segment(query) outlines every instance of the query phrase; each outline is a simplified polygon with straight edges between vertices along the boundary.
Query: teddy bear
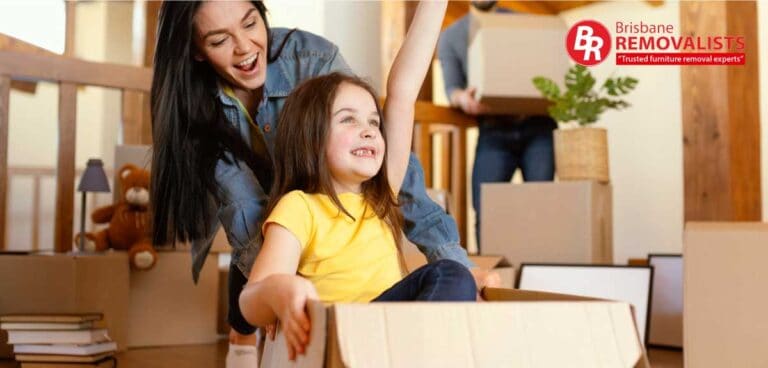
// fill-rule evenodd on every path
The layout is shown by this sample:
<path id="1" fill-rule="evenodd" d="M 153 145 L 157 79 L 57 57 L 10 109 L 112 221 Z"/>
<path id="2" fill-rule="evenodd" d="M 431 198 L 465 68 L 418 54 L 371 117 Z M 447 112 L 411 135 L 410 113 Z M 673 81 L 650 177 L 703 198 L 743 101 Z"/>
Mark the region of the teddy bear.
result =
<path id="1" fill-rule="evenodd" d="M 148 270 L 156 264 L 157 254 L 151 242 L 149 235 L 150 224 L 149 205 L 149 187 L 150 175 L 148 171 L 131 164 L 127 164 L 120 168 L 118 178 L 122 194 L 121 198 L 117 203 L 94 210 L 91 216 L 93 222 L 99 224 L 109 223 L 109 227 L 94 233 L 85 233 L 85 251 L 103 251 L 109 249 L 128 250 L 131 267 L 138 270 Z M 75 239 L 75 243 L 79 243 L 79 234 Z"/>

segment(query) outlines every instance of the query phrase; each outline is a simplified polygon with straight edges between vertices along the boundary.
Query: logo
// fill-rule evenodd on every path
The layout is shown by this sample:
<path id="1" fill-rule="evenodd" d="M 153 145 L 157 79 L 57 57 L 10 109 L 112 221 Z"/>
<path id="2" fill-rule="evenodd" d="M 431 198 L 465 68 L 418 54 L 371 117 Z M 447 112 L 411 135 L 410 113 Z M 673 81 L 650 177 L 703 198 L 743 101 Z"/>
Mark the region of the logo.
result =
<path id="1" fill-rule="evenodd" d="M 573 25 L 568 32 L 566 40 L 566 48 L 572 60 L 579 64 L 586 66 L 591 66 L 599 64 L 607 58 L 611 48 L 611 41 L 610 34 L 607 28 L 597 21 L 591 20 L 584 20 Z"/>

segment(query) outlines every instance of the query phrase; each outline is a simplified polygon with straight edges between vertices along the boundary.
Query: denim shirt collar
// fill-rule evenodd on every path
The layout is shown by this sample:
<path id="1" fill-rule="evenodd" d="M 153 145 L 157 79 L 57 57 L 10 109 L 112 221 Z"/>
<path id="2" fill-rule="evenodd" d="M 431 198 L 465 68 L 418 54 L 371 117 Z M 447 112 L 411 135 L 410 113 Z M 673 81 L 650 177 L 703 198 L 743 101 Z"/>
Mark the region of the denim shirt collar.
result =
<path id="1" fill-rule="evenodd" d="M 281 60 L 279 59 L 272 63 L 268 64 L 264 89 L 264 96 L 267 98 L 276 98 L 287 97 L 292 89 L 292 87 L 288 79 L 280 66 Z M 238 107 L 235 101 L 222 90 L 224 89 L 219 86 L 218 88 L 217 95 L 220 101 L 227 106 Z"/>

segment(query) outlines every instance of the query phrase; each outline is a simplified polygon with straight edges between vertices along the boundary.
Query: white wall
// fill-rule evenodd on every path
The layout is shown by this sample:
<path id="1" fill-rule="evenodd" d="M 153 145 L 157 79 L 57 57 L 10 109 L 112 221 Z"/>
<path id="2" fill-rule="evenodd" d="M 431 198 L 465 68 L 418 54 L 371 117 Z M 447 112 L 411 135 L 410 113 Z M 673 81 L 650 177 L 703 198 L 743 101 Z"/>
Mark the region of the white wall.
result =
<path id="1" fill-rule="evenodd" d="M 35 1 L 21 0 L 5 0 L 0 3 L 0 32 L 25 41 L 59 54 L 64 53 L 65 37 L 65 1 L 53 0 L 39 0 Z"/>
<path id="2" fill-rule="evenodd" d="M 265 4 L 268 10 L 268 20 L 271 27 L 297 28 L 318 34 L 324 34 L 325 28 L 325 20 L 323 16 L 325 6 L 325 2 L 313 0 L 266 0 Z"/>
<path id="3" fill-rule="evenodd" d="M 380 72 L 381 55 L 380 44 L 381 40 L 380 35 L 381 4 L 376 1 L 344 1 L 336 0 L 326 1 L 304 0 L 269 0 L 265 3 L 268 7 L 270 26 L 297 28 L 315 33 L 328 39 L 337 45 L 345 59 L 354 72 L 360 76 L 368 79 L 376 90 L 380 93 L 382 84 Z"/>
<path id="4" fill-rule="evenodd" d="M 368 79 L 377 92 L 382 95 L 381 66 L 381 37 L 380 33 L 381 15 L 381 3 L 374 1 L 336 1 L 326 1 L 324 16 L 326 20 L 325 36 L 338 45 L 342 54 L 354 72 L 360 76 Z"/>
<path id="5" fill-rule="evenodd" d="M 598 125 L 608 129 L 611 178 L 613 186 L 614 220 L 614 262 L 625 263 L 628 258 L 644 258 L 649 253 L 682 253 L 683 217 L 683 181 L 682 126 L 680 84 L 680 68 L 676 66 L 616 66 L 612 57 L 598 66 L 589 68 L 599 81 L 615 73 L 616 76 L 629 75 L 639 79 L 638 87 L 626 98 L 633 106 L 627 110 L 616 112 L 605 112 Z M 679 30 L 679 3 L 669 1 L 658 7 L 649 6 L 646 2 L 597 3 L 561 14 L 569 25 L 583 19 L 594 19 L 603 23 L 613 32 L 613 25 L 617 20 L 639 22 L 672 24 Z"/>

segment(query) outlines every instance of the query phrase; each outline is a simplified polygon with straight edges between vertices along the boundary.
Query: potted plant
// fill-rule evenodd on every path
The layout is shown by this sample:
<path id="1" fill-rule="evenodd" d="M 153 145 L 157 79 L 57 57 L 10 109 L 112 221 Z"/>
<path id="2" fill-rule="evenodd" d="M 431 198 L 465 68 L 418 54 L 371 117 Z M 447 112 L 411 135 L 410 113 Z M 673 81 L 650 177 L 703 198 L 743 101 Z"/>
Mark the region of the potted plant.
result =
<path id="1" fill-rule="evenodd" d="M 569 69 L 565 76 L 565 89 L 561 91 L 560 87 L 550 79 L 539 76 L 533 78 L 533 84 L 552 104 L 548 109 L 549 115 L 558 122 L 560 127 L 567 128 L 578 124 L 575 129 L 557 129 L 553 132 L 554 138 L 555 160 L 557 175 L 560 180 L 597 180 L 603 182 L 609 182 L 609 174 L 607 140 L 607 130 L 588 126 L 598 121 L 599 115 L 608 109 L 623 109 L 629 107 L 629 103 L 619 98 L 634 89 L 638 81 L 631 77 L 619 77 L 606 79 L 599 89 L 595 90 L 596 81 L 587 68 L 581 65 L 575 65 Z"/>

